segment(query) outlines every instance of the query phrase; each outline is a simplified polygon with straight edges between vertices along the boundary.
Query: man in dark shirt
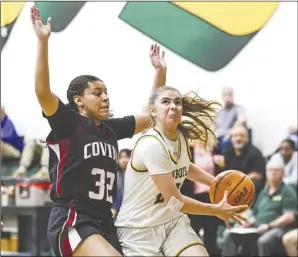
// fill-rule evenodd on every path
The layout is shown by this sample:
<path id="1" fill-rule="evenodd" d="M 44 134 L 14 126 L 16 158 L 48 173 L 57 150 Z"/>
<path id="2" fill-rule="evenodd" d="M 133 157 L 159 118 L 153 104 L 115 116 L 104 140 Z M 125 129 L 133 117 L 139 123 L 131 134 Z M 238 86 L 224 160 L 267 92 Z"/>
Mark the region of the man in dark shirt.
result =
<path id="1" fill-rule="evenodd" d="M 248 175 L 249 178 L 251 178 L 255 185 L 257 195 L 264 186 L 265 176 L 265 160 L 262 154 L 259 149 L 258 149 L 249 142 L 249 137 L 248 132 L 246 128 L 242 126 L 238 126 L 232 129 L 231 134 L 232 147 L 227 150 L 223 153 L 224 157 L 225 165 L 225 170 L 238 170 Z"/>

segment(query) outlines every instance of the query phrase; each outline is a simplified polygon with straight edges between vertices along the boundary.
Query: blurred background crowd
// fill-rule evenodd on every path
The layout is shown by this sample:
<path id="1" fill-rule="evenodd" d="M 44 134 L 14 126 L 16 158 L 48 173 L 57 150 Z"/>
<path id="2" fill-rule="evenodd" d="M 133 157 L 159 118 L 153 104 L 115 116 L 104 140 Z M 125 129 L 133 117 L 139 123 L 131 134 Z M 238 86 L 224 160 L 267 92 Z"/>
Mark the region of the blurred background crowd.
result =
<path id="1" fill-rule="evenodd" d="M 60 48 L 59 41 L 54 35 L 52 50 L 54 82 L 58 82 L 57 94 L 64 91 L 68 80 L 73 74 L 99 72 L 104 74 L 112 85 L 110 93 L 116 116 L 143 108 L 147 91 L 142 92 L 139 84 L 150 79 L 150 74 L 140 72 L 135 80 L 138 69 L 146 70 L 145 62 L 139 60 L 145 55 L 147 43 L 156 40 L 167 50 L 168 84 L 176 86 L 178 81 L 180 91 L 200 90 L 205 97 L 222 101 L 222 107 L 218 112 L 215 130 L 218 142 L 214 147 L 202 145 L 198 140 L 190 142 L 193 162 L 215 176 L 226 170 L 234 169 L 242 171 L 253 180 L 256 191 L 254 204 L 245 214 L 248 220 L 244 227 L 229 231 L 221 221 L 214 217 L 189 215 L 194 229 L 201 237 L 211 256 L 254 256 L 297 256 L 297 224 L 298 220 L 297 203 L 298 136 L 297 121 L 297 51 L 292 46 L 297 47 L 297 3 L 293 3 L 296 9 L 286 3 L 251 7 L 270 10 L 263 18 L 268 24 L 257 25 L 242 37 L 258 34 L 249 44 L 257 43 L 242 50 L 244 43 L 228 61 L 223 61 L 225 52 L 231 51 L 224 42 L 225 32 L 232 41 L 233 30 L 207 19 L 210 27 L 200 31 L 200 26 L 207 26 L 200 8 L 223 17 L 228 8 L 238 13 L 246 7 L 234 7 L 230 4 L 203 6 L 190 5 L 180 6 L 184 12 L 195 14 L 200 24 L 197 28 L 200 39 L 195 47 L 202 49 L 190 53 L 199 55 L 197 60 L 191 59 L 187 52 L 179 51 L 178 46 L 190 49 L 192 45 L 171 45 L 167 34 L 159 24 L 161 17 L 150 12 L 150 8 L 156 8 L 156 3 L 145 7 L 132 3 L 85 3 L 71 5 L 45 2 L 39 6 L 44 16 L 53 16 L 53 32 L 63 32 L 68 41 L 61 52 L 54 50 Z M 5 223 L 1 230 L 1 254 L 28 252 L 35 255 L 51 253 L 46 240 L 46 228 L 48 209 L 51 203 L 48 196 L 49 180 L 48 169 L 49 155 L 44 136 L 49 130 L 41 120 L 41 113 L 34 97 L 32 84 L 34 69 L 34 43 L 18 34 L 24 25 L 30 33 L 28 3 L 1 6 L 6 13 L 1 19 L 1 61 L 5 63 L 5 68 L 1 70 L 1 85 L 5 96 L 1 95 L 1 205 L 1 220 Z M 120 31 L 122 27 L 127 34 L 122 47 L 117 38 L 109 38 L 109 32 L 103 20 L 99 20 L 99 36 L 97 44 L 88 41 L 83 49 L 80 45 L 86 25 L 82 28 L 75 22 L 94 19 L 99 15 L 110 25 L 110 30 Z M 120 143 L 119 166 L 117 177 L 117 198 L 114 203 L 112 211 L 115 217 L 121 205 L 125 171 L 136 138 Z M 182 188 L 183 193 L 200 201 L 209 202 L 209 187 L 186 180 Z M 219 30 L 222 44 L 206 50 L 207 45 L 208 29 Z M 31 44 L 30 61 L 25 54 L 13 53 L 20 37 L 24 38 L 24 45 Z M 163 19 L 171 19 L 176 6 L 169 2 L 158 6 L 165 11 Z M 265 54 L 270 40 L 279 40 L 275 55 L 269 60 Z M 220 51 L 221 46 L 224 52 L 217 52 L 223 58 L 201 62 L 203 58 L 202 52 Z M 20 68 L 22 83 L 12 76 L 20 61 L 22 66 L 29 62 L 31 70 Z M 64 65 L 70 65 L 68 51 L 74 60 L 84 64 L 64 72 Z M 119 97 L 135 98 L 123 107 L 116 104 Z M 132 14 L 140 20 L 144 19 L 143 24 L 138 24 L 137 19 L 131 18 L 131 9 L 142 13 L 142 19 L 136 12 Z M 91 53 L 104 56 L 96 68 L 97 63 Z M 254 24 L 261 12 L 249 17 L 250 23 Z M 17 93 L 11 83 L 27 88 Z M 233 60 L 240 50 L 252 59 L 239 56 Z M 290 58 L 295 55 L 296 61 L 285 63 L 283 58 Z M 72 42 L 71 36 L 76 39 L 70 50 L 65 50 Z M 118 74 L 106 72 L 115 68 L 120 69 Z M 127 23 L 116 26 L 116 18 Z M 154 34 L 154 23 L 162 33 Z M 146 29 L 146 22 L 153 26 L 152 31 Z M 135 35 L 129 24 L 141 33 Z M 185 31 L 192 29 L 185 20 L 185 26 Z M 182 34 L 186 42 L 195 41 Z M 288 35 L 282 28 L 290 26 Z M 284 25 L 286 15 L 291 22 Z M 130 58 L 133 48 L 137 56 Z M 268 41 L 258 39 L 264 34 Z M 171 41 L 180 41 L 179 35 Z M 58 12 L 59 8 L 65 11 L 63 15 Z M 92 62 L 85 65 L 85 58 Z M 227 75 L 215 75 L 217 71 Z M 101 45 L 101 40 L 110 43 Z M 94 49 L 87 54 L 87 48 Z M 112 61 L 110 53 L 116 56 Z M 21 106 L 20 100 L 27 102 Z M 91 29 L 88 33 L 97 34 Z M 58 65 L 66 60 L 62 67 Z M 215 63 L 222 66 L 216 68 Z M 292 45 L 286 45 L 291 40 Z"/>

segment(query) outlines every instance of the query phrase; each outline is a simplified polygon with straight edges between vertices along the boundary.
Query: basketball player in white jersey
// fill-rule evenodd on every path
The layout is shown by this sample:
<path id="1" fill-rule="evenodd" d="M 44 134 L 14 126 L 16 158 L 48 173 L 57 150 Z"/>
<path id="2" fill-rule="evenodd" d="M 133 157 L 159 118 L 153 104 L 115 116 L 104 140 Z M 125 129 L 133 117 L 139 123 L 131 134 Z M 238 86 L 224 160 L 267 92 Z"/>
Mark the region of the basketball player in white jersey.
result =
<path id="1" fill-rule="evenodd" d="M 235 212 L 243 210 L 248 206 L 231 207 L 227 202 L 227 191 L 221 203 L 214 205 L 200 202 L 182 195 L 179 190 L 185 178 L 209 185 L 214 182 L 215 178 L 192 163 L 188 143 L 188 139 L 199 139 L 207 143 L 209 134 L 214 137 L 210 124 L 213 120 L 216 111 L 214 107 L 217 103 L 201 99 L 195 94 L 182 97 L 178 90 L 170 87 L 162 87 L 153 93 L 149 101 L 149 110 L 154 123 L 154 127 L 141 136 L 136 144 L 126 171 L 123 201 L 116 222 L 119 237 L 125 256 L 209 256 L 200 239 L 191 227 L 189 218 L 183 213 L 203 215 L 213 215 L 222 219 L 227 223 L 231 219 L 241 224 L 242 217 Z M 182 121 L 182 116 L 188 117 Z"/>

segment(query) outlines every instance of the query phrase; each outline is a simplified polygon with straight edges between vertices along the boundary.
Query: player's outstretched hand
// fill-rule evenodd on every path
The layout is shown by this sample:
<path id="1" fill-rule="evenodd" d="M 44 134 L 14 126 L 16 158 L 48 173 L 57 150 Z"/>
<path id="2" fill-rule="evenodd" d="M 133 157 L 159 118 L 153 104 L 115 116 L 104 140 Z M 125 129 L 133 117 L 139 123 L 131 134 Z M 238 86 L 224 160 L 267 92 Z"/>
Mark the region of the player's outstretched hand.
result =
<path id="1" fill-rule="evenodd" d="M 46 26 L 43 22 L 42 22 L 39 11 L 35 6 L 32 6 L 31 9 L 31 18 L 32 24 L 38 39 L 41 41 L 47 41 L 51 33 L 51 18 L 48 18 Z"/>
<path id="2" fill-rule="evenodd" d="M 237 213 L 245 211 L 248 207 L 247 205 L 233 206 L 229 205 L 227 200 L 228 196 L 228 191 L 225 191 L 224 196 L 221 202 L 217 204 L 218 206 L 219 213 L 217 216 L 221 219 L 225 221 L 227 227 L 229 228 L 231 227 L 229 221 L 230 220 L 231 220 L 240 225 L 242 225 L 242 221 L 247 221 L 247 219 Z"/>
<path id="3" fill-rule="evenodd" d="M 167 66 L 167 65 L 164 58 L 165 56 L 165 51 L 162 51 L 161 55 L 160 52 L 160 46 L 156 44 L 152 44 L 150 50 L 150 59 L 153 66 L 156 70 L 166 70 Z"/>

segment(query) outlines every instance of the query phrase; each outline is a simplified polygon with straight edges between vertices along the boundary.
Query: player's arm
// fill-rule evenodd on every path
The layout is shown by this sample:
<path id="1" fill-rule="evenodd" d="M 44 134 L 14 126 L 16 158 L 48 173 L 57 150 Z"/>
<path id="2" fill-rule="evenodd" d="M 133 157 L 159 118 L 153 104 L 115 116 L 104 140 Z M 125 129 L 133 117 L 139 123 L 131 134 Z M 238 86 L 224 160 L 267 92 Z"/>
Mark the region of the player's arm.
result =
<path id="1" fill-rule="evenodd" d="M 190 163 L 187 176 L 188 179 L 195 182 L 199 182 L 209 186 L 215 181 L 215 177 L 199 167 L 193 163 Z"/>
<path id="2" fill-rule="evenodd" d="M 154 78 L 151 93 L 160 87 L 165 85 L 166 81 L 167 65 L 164 59 L 165 54 L 164 50 L 161 54 L 160 51 L 160 47 L 156 44 L 151 46 L 150 52 L 150 56 L 151 62 L 155 70 Z M 150 113 L 143 113 L 145 114 L 135 115 L 136 125 L 134 134 L 137 134 L 148 129 L 152 127 L 152 120 L 149 114 Z"/>
<path id="3" fill-rule="evenodd" d="M 43 111 L 43 115 L 47 118 L 49 123 L 51 127 L 54 132 L 56 140 L 64 139 L 69 137 L 75 132 L 77 127 L 76 118 L 76 114 L 63 104 L 55 94 L 51 92 L 50 84 L 50 80 L 48 58 L 48 42 L 51 31 L 51 19 L 49 18 L 46 25 L 42 23 L 38 9 L 34 5 L 31 9 L 31 18 L 32 24 L 38 39 L 37 48 L 37 55 L 35 71 L 35 92 L 40 105 Z"/>
<path id="4" fill-rule="evenodd" d="M 218 205 L 209 204 L 200 202 L 189 197 L 182 195 L 180 191 L 177 188 L 171 170 L 171 160 L 169 155 L 163 144 L 155 137 L 148 137 L 141 140 L 136 147 L 134 153 L 135 154 L 134 158 L 140 158 L 150 174 L 153 180 L 164 199 L 164 203 L 171 211 L 181 212 L 189 214 L 204 215 L 213 215 L 215 216 L 220 215 L 220 209 Z"/>
<path id="5" fill-rule="evenodd" d="M 50 85 L 49 71 L 48 56 L 48 43 L 49 37 L 51 33 L 51 20 L 49 17 L 47 24 L 45 25 L 42 23 L 38 9 L 34 5 L 31 9 L 31 18 L 32 24 L 38 39 L 37 48 L 37 55 L 35 71 L 35 92 L 40 105 L 45 115 L 50 116 L 55 113 L 58 108 L 59 100 L 57 96 L 51 92 Z"/>

